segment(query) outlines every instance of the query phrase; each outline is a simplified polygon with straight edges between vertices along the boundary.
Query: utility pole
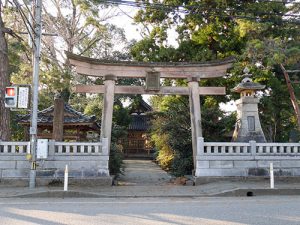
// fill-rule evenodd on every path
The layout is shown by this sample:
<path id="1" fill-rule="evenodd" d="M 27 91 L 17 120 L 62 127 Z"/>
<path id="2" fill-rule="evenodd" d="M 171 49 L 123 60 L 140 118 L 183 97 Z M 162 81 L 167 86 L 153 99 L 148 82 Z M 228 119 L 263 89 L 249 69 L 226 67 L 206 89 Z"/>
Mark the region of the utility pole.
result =
<path id="1" fill-rule="evenodd" d="M 30 133 L 31 141 L 30 139 L 31 145 L 31 152 L 32 156 L 31 163 L 31 167 L 29 179 L 29 188 L 35 188 L 36 184 L 36 166 L 37 138 L 37 123 L 38 101 L 39 76 L 40 53 L 41 35 L 41 17 L 42 7 L 41 0 L 35 0 L 34 9 L 34 32 L 33 51 L 33 76 L 32 99 L 32 105 L 31 122 Z"/>

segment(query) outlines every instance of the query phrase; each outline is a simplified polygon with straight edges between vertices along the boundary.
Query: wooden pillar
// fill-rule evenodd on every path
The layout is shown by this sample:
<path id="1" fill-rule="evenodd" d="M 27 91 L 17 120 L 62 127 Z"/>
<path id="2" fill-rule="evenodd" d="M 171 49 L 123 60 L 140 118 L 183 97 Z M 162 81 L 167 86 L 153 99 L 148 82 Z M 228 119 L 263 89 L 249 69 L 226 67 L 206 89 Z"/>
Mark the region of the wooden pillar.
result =
<path id="1" fill-rule="evenodd" d="M 53 124 L 53 131 L 52 138 L 56 141 L 63 141 L 63 134 L 64 112 L 64 103 L 63 99 L 59 98 L 56 98 L 54 102 L 54 107 Z"/>
<path id="2" fill-rule="evenodd" d="M 192 139 L 193 158 L 194 166 L 194 170 L 196 170 L 196 166 L 197 146 L 197 139 L 198 137 L 202 137 L 201 116 L 200 106 L 199 85 L 199 79 L 197 78 L 193 78 L 189 80 L 188 79 L 189 94 L 190 114 L 191 121 Z"/>
<path id="3" fill-rule="evenodd" d="M 103 107 L 102 111 L 101 130 L 101 140 L 102 142 L 102 138 L 108 138 L 108 155 L 110 151 L 111 136 L 112 126 L 113 109 L 114 101 L 115 84 L 116 78 L 114 75 L 106 75 L 105 77 L 104 86 L 105 90 L 104 92 Z"/>

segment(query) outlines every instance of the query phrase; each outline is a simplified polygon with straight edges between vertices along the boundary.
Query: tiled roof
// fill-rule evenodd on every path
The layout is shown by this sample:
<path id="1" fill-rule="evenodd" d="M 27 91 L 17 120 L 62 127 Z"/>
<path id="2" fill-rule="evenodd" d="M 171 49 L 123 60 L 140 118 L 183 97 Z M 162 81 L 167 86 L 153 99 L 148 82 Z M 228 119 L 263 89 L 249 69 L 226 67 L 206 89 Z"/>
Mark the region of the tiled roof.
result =
<path id="1" fill-rule="evenodd" d="M 132 119 L 131 123 L 129 125 L 128 130 L 135 130 L 144 131 L 148 130 L 148 129 L 150 125 L 149 122 L 150 124 L 149 117 L 146 115 L 131 115 L 131 119 Z"/>
<path id="2" fill-rule="evenodd" d="M 92 123 L 96 124 L 96 117 L 94 116 L 88 116 L 81 113 L 72 108 L 71 106 L 66 103 L 64 103 L 64 115 L 65 113 L 64 119 L 64 123 L 69 124 L 88 123 L 92 124 Z M 40 123 L 53 123 L 53 120 L 54 106 L 51 106 L 47 108 L 38 112 L 38 117 L 37 122 Z M 28 115 L 21 116 L 18 122 L 21 123 L 30 123 L 30 120 L 31 114 L 26 114 Z M 99 126 L 98 123 L 97 126 Z"/>

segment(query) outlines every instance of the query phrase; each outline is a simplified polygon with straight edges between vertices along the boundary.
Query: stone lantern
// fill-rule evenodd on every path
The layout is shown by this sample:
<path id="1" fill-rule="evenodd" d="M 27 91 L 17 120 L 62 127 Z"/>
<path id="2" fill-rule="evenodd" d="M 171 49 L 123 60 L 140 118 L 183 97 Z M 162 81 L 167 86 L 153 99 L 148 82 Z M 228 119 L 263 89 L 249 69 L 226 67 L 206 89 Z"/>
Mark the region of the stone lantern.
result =
<path id="1" fill-rule="evenodd" d="M 245 77 L 240 84 L 239 84 L 232 90 L 235 92 L 240 93 L 240 99 L 236 100 L 237 112 L 237 120 L 232 140 L 235 142 L 248 142 L 251 140 L 258 142 L 266 142 L 266 140 L 263 132 L 261 126 L 258 111 L 258 107 L 259 99 L 255 95 L 256 91 L 261 90 L 265 88 L 265 86 L 258 83 L 253 82 L 250 76 L 248 68 L 245 68 L 244 73 L 245 73 Z"/>

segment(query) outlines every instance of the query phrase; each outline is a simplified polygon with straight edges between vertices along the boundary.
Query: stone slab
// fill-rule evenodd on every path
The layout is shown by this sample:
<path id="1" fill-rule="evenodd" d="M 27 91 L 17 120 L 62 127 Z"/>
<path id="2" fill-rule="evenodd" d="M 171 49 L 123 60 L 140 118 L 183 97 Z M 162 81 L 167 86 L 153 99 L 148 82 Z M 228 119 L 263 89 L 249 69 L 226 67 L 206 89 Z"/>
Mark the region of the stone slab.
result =
<path id="1" fill-rule="evenodd" d="M 0 161 L 0 169 L 15 169 L 16 167 L 16 161 Z"/>
<path id="2" fill-rule="evenodd" d="M 284 168 L 299 168 L 300 170 L 300 159 L 298 160 L 293 160 L 283 161 L 279 162 L 281 163 L 281 167 Z"/>
<path id="3" fill-rule="evenodd" d="M 88 168 L 108 168 L 108 161 L 45 161 L 42 167 L 43 167 L 43 169 L 53 168 L 60 169 L 64 169 L 67 164 L 69 168 L 69 169 L 73 169 Z"/>
<path id="4" fill-rule="evenodd" d="M 16 168 L 19 169 L 30 169 L 31 166 L 29 161 L 17 161 L 16 164 Z"/>
<path id="5" fill-rule="evenodd" d="M 263 161 L 259 160 L 257 163 L 258 168 L 270 168 L 270 163 L 273 163 L 273 167 L 276 168 L 280 168 L 281 166 L 280 161 Z"/>
<path id="6" fill-rule="evenodd" d="M 246 176 L 248 174 L 246 169 L 223 169 L 217 168 L 211 169 L 211 168 L 209 169 L 202 169 L 196 170 L 196 174 L 194 174 L 198 177 L 207 176 L 215 177 L 213 176 Z"/>
<path id="7" fill-rule="evenodd" d="M 23 170 L 17 169 L 5 169 L 7 170 L 2 170 L 2 178 L 24 178 L 29 177 L 29 170 L 27 170 L 21 169 Z"/>
<path id="8" fill-rule="evenodd" d="M 234 168 L 256 168 L 257 166 L 257 161 L 234 161 Z"/>
<path id="9" fill-rule="evenodd" d="M 204 161 L 198 160 L 197 163 L 197 168 L 209 168 L 209 161 Z"/>
<path id="10" fill-rule="evenodd" d="M 209 161 L 209 167 L 212 168 L 233 168 L 233 161 Z"/>

